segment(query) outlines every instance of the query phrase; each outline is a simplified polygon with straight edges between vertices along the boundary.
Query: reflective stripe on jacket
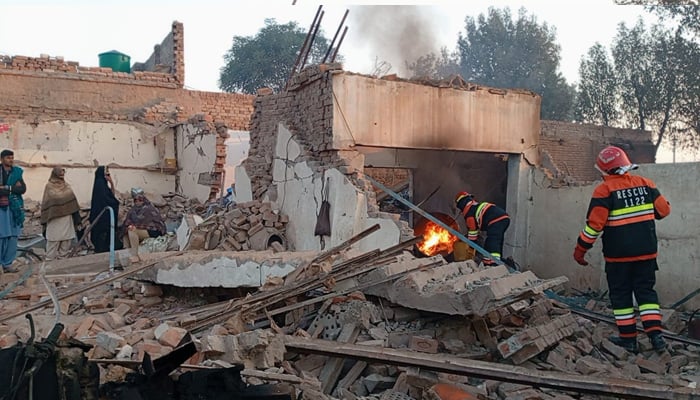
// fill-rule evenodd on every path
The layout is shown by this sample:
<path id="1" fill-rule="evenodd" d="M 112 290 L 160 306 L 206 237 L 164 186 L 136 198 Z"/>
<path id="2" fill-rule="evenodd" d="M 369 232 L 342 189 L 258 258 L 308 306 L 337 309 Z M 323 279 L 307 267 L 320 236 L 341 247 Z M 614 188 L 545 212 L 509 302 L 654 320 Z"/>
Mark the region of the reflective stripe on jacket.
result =
<path id="1" fill-rule="evenodd" d="M 583 248 L 590 249 L 598 237 L 603 233 L 603 252 L 606 262 L 624 262 L 654 259 L 657 255 L 657 238 L 655 230 L 655 219 L 661 219 L 670 214 L 670 205 L 651 179 L 627 173 L 623 175 L 610 175 L 604 177 L 604 181 L 595 188 L 588 208 L 586 225 L 579 235 L 577 241 Z"/>
<path id="2" fill-rule="evenodd" d="M 474 202 L 467 205 L 462 212 L 468 229 L 468 239 L 472 241 L 476 240 L 480 230 L 485 230 L 492 224 L 505 219 L 510 218 L 506 211 L 494 204 L 486 202 L 476 203 Z"/>

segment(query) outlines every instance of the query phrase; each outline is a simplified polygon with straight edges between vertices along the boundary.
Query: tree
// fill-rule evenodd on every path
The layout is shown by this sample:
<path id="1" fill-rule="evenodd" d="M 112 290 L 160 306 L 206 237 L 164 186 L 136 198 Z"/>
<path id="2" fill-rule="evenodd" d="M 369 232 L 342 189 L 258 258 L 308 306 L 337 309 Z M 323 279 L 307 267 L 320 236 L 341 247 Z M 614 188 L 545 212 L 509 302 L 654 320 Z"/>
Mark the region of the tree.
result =
<path id="1" fill-rule="evenodd" d="M 234 36 L 232 46 L 224 56 L 225 63 L 220 72 L 219 87 L 226 92 L 234 92 L 253 93 L 261 87 L 269 87 L 277 92 L 284 88 L 299 53 L 306 37 L 306 31 L 298 26 L 294 21 L 284 24 L 279 24 L 273 19 L 266 19 L 264 27 L 254 36 Z M 307 64 L 319 63 L 324 57 L 328 48 L 328 41 L 319 30 L 307 59 Z"/>
<path id="2" fill-rule="evenodd" d="M 655 145 L 657 149 L 671 128 L 670 124 L 676 119 L 679 104 L 683 92 L 681 82 L 684 69 L 685 57 L 678 52 L 683 44 L 681 34 L 671 38 L 670 33 L 655 25 L 648 33 L 641 18 L 632 29 L 628 29 L 624 23 L 620 24 L 612 49 L 615 62 L 615 69 L 621 89 L 621 107 L 622 116 L 632 127 L 643 130 L 652 129 L 655 134 Z"/>
<path id="3" fill-rule="evenodd" d="M 445 79 L 460 73 L 459 60 L 458 52 L 450 53 L 446 47 L 443 47 L 438 55 L 432 52 L 420 57 L 411 63 L 406 62 L 406 68 L 410 71 L 413 78 L 424 77 L 438 79 Z"/>
<path id="4" fill-rule="evenodd" d="M 613 68 L 603 47 L 598 44 L 590 49 L 587 55 L 581 62 L 579 90 L 576 111 L 577 119 L 583 122 L 596 123 L 652 131 L 656 150 L 666 139 L 683 148 L 698 148 L 700 144 L 700 79 L 697 72 L 700 67 L 700 49 L 697 42 L 688 39 L 680 26 L 673 32 L 657 25 L 648 30 L 640 19 L 632 29 L 621 23 L 612 44 Z"/>
<path id="5" fill-rule="evenodd" d="M 619 89 L 613 64 L 605 47 L 597 42 L 581 61 L 579 69 L 580 80 L 575 109 L 576 120 L 579 121 L 610 126 L 619 119 L 617 110 Z"/>
<path id="6" fill-rule="evenodd" d="M 542 118 L 566 120 L 571 118 L 575 89 L 567 83 L 559 70 L 560 64 L 560 47 L 556 42 L 555 30 L 550 28 L 546 23 L 538 24 L 536 17 L 527 15 L 525 9 L 520 9 L 518 19 L 513 21 L 509 8 L 501 10 L 491 7 L 487 15 L 481 14 L 477 18 L 469 17 L 465 18 L 465 32 L 459 35 L 457 51 L 459 58 L 460 73 L 464 79 L 486 85 L 504 88 L 522 88 L 534 91 L 542 96 Z"/>

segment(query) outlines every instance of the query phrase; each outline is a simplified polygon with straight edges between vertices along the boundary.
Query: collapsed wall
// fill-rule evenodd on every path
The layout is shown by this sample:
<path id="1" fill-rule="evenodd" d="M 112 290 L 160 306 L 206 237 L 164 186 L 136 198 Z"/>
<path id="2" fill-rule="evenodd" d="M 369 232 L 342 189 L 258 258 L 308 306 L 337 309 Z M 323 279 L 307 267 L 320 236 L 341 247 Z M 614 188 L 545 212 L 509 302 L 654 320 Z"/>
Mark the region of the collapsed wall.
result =
<path id="1" fill-rule="evenodd" d="M 203 201 L 217 195 L 221 188 L 226 156 L 225 138 L 228 130 L 247 130 L 252 110 L 253 95 L 192 91 L 184 89 L 184 36 L 182 24 L 175 21 L 167 39 L 160 46 L 159 62 L 170 64 L 165 68 L 116 72 L 112 68 L 83 66 L 60 57 L 0 56 L 0 87 L 4 88 L 0 101 L 0 147 L 14 149 L 16 164 L 24 168 L 28 190 L 26 199 L 41 200 L 43 189 L 53 166 L 67 169 L 66 180 L 72 184 L 80 203 L 89 203 L 94 170 L 97 165 L 109 165 L 118 190 L 125 193 L 133 186 L 148 187 L 154 193 L 180 192 Z"/>
<path id="2" fill-rule="evenodd" d="M 238 201 L 260 200 L 273 202 L 280 211 L 289 216 L 287 235 L 290 247 L 296 250 L 318 250 L 341 243 L 375 223 L 379 223 L 383 234 L 371 241 L 363 240 L 358 245 L 360 250 L 383 249 L 399 243 L 402 228 L 407 235 L 411 230 L 405 225 L 399 225 L 398 216 L 379 212 L 371 185 L 363 177 L 364 157 L 349 144 L 342 147 L 333 145 L 333 119 L 343 117 L 335 114 L 332 81 L 334 74 L 343 72 L 338 64 L 310 66 L 293 77 L 287 90 L 276 94 L 269 89 L 261 89 L 255 101 L 250 131 L 250 148 L 247 159 L 236 170 L 236 194 Z M 321 223 L 319 217 L 324 201 L 329 205 L 328 224 Z"/>

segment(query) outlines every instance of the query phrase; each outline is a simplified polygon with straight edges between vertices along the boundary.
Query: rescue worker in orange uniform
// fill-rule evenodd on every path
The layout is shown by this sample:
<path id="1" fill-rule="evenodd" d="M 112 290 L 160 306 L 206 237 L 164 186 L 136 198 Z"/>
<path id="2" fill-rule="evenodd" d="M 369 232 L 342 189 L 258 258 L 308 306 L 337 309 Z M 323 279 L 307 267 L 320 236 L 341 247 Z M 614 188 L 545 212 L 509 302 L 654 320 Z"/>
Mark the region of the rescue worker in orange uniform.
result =
<path id="1" fill-rule="evenodd" d="M 653 181 L 642 176 L 632 175 L 628 172 L 639 167 L 631 163 L 626 153 L 618 147 L 610 146 L 602 150 L 597 157 L 596 167 L 603 175 L 604 181 L 595 188 L 588 208 L 586 224 L 578 237 L 574 252 L 574 259 L 581 265 L 589 265 L 583 256 L 591 248 L 598 237 L 602 234 L 605 269 L 613 311 L 620 336 L 610 337 L 611 342 L 633 352 L 638 352 L 636 322 L 633 295 L 637 302 L 643 328 L 655 350 L 663 350 L 667 346 L 662 336 L 660 304 L 655 289 L 657 262 L 657 240 L 655 228 L 655 219 L 662 219 L 671 213 L 670 204 L 657 188 Z"/>
<path id="2" fill-rule="evenodd" d="M 483 258 L 482 263 L 487 266 L 497 265 L 493 258 L 502 259 L 502 255 L 504 240 L 504 234 L 510 224 L 510 218 L 506 211 L 492 203 L 484 202 L 478 202 L 474 199 L 473 195 L 467 192 L 459 192 L 455 198 L 455 203 L 458 210 L 460 210 L 465 219 L 468 230 L 467 238 L 471 241 L 476 241 L 480 231 L 486 231 L 486 237 L 484 245 L 484 249 L 490 253 L 492 258 Z"/>

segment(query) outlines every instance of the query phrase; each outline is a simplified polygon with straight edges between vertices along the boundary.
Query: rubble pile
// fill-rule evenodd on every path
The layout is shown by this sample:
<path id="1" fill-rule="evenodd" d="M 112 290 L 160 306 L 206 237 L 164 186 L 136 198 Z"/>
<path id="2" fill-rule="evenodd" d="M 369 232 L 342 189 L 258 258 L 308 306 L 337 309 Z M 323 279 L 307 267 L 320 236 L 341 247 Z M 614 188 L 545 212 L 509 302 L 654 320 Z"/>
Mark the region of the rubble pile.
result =
<path id="1" fill-rule="evenodd" d="M 59 292 L 63 340 L 72 339 L 91 345 L 85 356 L 100 367 L 100 384 L 129 385 L 128 374 L 167 364 L 185 376 L 186 371 L 234 370 L 249 387 L 277 382 L 286 384 L 298 399 L 444 399 L 448 391 L 465 399 L 601 399 L 625 392 L 643 398 L 693 398 L 700 375 L 700 348 L 694 342 L 672 341 L 666 352 L 653 352 L 647 339 L 640 336 L 641 353 L 633 355 L 606 339 L 614 333 L 614 326 L 583 317 L 551 295 L 566 279 L 540 279 L 530 272 L 509 272 L 504 266 L 485 268 L 471 261 L 447 263 L 442 256 L 416 258 L 408 251 L 417 239 L 404 242 L 392 248 L 358 254 L 350 245 L 372 232 L 372 228 L 345 243 L 319 254 L 283 279 L 276 277 L 248 296 L 186 296 L 147 282 L 140 272 L 149 266 L 130 267 L 117 278 L 106 273 L 46 274 L 52 288 Z M 30 330 L 17 320 L 30 305 L 46 302 L 33 313 L 41 334 L 49 331 L 56 318 L 48 297 L 49 291 L 35 275 L 0 301 L 0 347 L 6 348 L 29 340 Z M 232 220 L 234 211 L 240 211 L 240 222 L 272 211 L 262 203 L 252 203 L 218 214 L 203 224 L 209 231 Z M 664 318 L 665 327 L 681 330 L 677 313 L 669 312 Z M 589 301 L 585 309 L 591 312 L 608 312 L 601 301 Z M 4 284 L 18 278 L 18 274 L 4 274 L 0 280 Z M 152 255 L 162 263 L 172 254 Z M 178 355 L 183 361 L 169 365 Z M 75 289 L 92 285 L 90 290 Z"/>
<path id="2" fill-rule="evenodd" d="M 271 203 L 256 200 L 248 202 L 236 204 L 230 208 L 218 211 L 207 218 L 192 231 L 187 250 L 221 250 L 228 251 L 265 250 L 271 248 L 276 251 L 284 251 L 286 247 L 285 228 L 290 219 L 273 208 Z"/>

